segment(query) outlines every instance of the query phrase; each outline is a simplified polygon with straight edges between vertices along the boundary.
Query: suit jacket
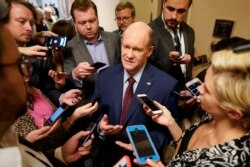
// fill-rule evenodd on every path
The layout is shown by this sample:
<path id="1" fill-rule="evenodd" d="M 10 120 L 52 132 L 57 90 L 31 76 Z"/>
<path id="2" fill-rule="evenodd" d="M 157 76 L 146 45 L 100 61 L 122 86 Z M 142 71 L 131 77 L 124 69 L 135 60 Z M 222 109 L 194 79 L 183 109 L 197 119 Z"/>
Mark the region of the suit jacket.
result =
<path id="1" fill-rule="evenodd" d="M 65 57 L 64 58 L 64 70 L 69 73 L 71 73 L 72 69 L 76 67 L 79 63 L 84 62 L 88 62 L 91 64 L 95 63 L 94 62 L 86 46 L 82 37 L 78 35 L 77 35 L 68 42 L 67 49 L 67 53 Z M 108 60 L 110 65 L 116 64 L 121 61 L 120 60 L 121 45 L 121 41 L 119 36 L 111 32 L 99 31 L 102 37 L 108 58 Z M 93 93 L 94 89 L 96 75 L 92 75 L 83 79 L 83 83 L 84 85 L 83 89 L 85 97 L 86 98 L 90 97 Z M 72 84 L 73 80 L 73 79 L 71 75 L 69 80 Z"/>
<path id="2" fill-rule="evenodd" d="M 153 30 L 154 32 L 154 42 L 155 48 L 153 53 L 150 58 L 150 62 L 154 65 L 173 76 L 179 81 L 181 86 L 187 81 L 191 80 L 192 78 L 192 69 L 193 67 L 192 62 L 194 58 L 194 43 L 195 37 L 194 30 L 184 22 L 180 23 L 181 33 L 182 31 L 184 39 L 185 47 L 185 53 L 191 55 L 191 60 L 190 62 L 186 64 L 186 78 L 184 78 L 184 76 L 179 65 L 174 65 L 169 58 L 169 52 L 175 50 L 175 49 L 173 45 L 172 38 L 171 34 L 167 31 L 165 27 L 162 19 L 162 15 L 158 17 L 150 23 L 149 24 Z"/>
<path id="3" fill-rule="evenodd" d="M 141 105 L 135 95 L 138 94 L 147 94 L 151 98 L 159 102 L 164 105 L 166 105 L 176 119 L 178 116 L 177 101 L 175 97 L 171 93 L 175 88 L 177 82 L 174 78 L 153 66 L 147 63 L 144 70 L 133 97 L 131 102 L 130 107 L 125 119 L 124 127 L 119 135 L 113 136 L 108 136 L 100 148 L 103 153 L 104 161 L 107 160 L 113 163 L 103 165 L 105 166 L 109 166 L 114 164 L 120 158 L 125 154 L 130 154 L 132 158 L 134 156 L 115 145 L 115 140 L 120 140 L 129 144 L 129 140 L 126 133 L 126 126 L 140 124 L 144 124 L 147 128 L 151 136 L 154 143 L 160 154 L 163 146 L 171 140 L 171 136 L 166 128 L 152 121 L 151 117 L 147 116 Z M 95 93 L 94 95 L 100 98 L 99 109 L 96 113 L 102 115 L 105 113 L 108 114 L 109 122 L 110 124 L 115 125 L 119 124 L 120 116 L 122 108 L 123 86 L 124 69 L 122 65 L 119 64 L 104 70 L 99 74 L 96 83 Z"/>
<path id="4" fill-rule="evenodd" d="M 112 32 L 115 33 L 121 37 L 122 35 L 119 29 L 115 30 Z"/>

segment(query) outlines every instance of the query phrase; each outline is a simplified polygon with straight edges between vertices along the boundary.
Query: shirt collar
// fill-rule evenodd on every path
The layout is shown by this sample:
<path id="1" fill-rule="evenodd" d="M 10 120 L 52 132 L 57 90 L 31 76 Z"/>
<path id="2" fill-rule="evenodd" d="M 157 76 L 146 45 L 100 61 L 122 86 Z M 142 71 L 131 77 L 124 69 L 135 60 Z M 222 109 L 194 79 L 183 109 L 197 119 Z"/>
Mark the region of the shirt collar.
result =
<path id="1" fill-rule="evenodd" d="M 133 76 L 131 76 L 135 79 L 136 83 L 139 83 L 141 77 L 143 72 L 146 65 L 146 64 Z M 129 77 L 131 77 L 125 69 L 124 70 L 124 83 L 126 83 L 126 81 L 127 81 Z"/>
<path id="2" fill-rule="evenodd" d="M 103 39 L 101 33 L 99 33 L 99 36 L 96 43 L 99 43 L 103 41 Z M 83 38 L 81 39 L 83 39 L 85 44 L 88 45 L 93 45 L 93 43 L 91 43 L 85 39 Z"/>

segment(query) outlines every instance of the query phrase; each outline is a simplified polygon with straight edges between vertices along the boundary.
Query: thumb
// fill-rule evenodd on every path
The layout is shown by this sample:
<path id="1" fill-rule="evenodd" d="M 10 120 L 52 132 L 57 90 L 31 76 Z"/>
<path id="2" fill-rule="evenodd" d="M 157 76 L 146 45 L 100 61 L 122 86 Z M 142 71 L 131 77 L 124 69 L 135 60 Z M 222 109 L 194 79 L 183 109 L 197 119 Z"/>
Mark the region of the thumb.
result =
<path id="1" fill-rule="evenodd" d="M 49 132 L 50 126 L 43 126 L 45 127 L 41 127 L 40 129 L 37 129 L 38 135 L 40 135 L 46 133 L 48 130 Z"/>

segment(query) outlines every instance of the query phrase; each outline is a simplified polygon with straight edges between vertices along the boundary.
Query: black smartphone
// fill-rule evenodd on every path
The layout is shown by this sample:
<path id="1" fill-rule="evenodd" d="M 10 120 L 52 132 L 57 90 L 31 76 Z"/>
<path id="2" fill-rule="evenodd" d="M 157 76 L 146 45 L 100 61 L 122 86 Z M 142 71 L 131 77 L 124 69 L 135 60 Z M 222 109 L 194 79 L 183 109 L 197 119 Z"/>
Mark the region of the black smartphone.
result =
<path id="1" fill-rule="evenodd" d="M 134 125 L 132 126 L 127 126 L 126 130 L 131 144 L 133 148 L 136 158 L 137 159 L 139 164 L 146 164 L 147 158 L 149 158 L 155 161 L 158 161 L 160 158 L 158 153 L 145 126 L 143 125 Z"/>
<path id="2" fill-rule="evenodd" d="M 69 73 L 65 72 L 58 72 L 58 75 L 62 77 L 63 76 L 69 76 Z"/>
<path id="3" fill-rule="evenodd" d="M 146 94 L 137 94 L 137 97 L 140 102 L 141 103 L 147 105 L 147 107 L 149 107 L 152 111 L 153 114 L 162 114 L 162 110 L 159 109 L 153 102 Z"/>
<path id="4" fill-rule="evenodd" d="M 181 94 L 175 91 L 172 92 L 177 95 L 182 99 L 189 100 L 187 99 L 195 98 L 195 97 L 191 95 L 187 95 Z"/>
<path id="5" fill-rule="evenodd" d="M 85 137 L 81 139 L 80 140 L 78 145 L 79 147 L 84 145 L 88 140 L 93 133 L 97 126 L 97 124 L 93 122 L 92 121 L 87 129 L 87 130 L 91 132 Z"/>
<path id="6" fill-rule="evenodd" d="M 65 48 L 67 44 L 67 39 L 66 35 L 65 37 L 59 36 L 54 37 L 56 36 L 51 36 L 49 37 L 47 36 L 45 37 L 44 46 L 52 47 Z"/>
<path id="7" fill-rule="evenodd" d="M 102 62 L 96 62 L 90 66 L 95 67 L 93 68 L 98 69 L 104 67 L 106 64 Z"/>
<path id="8" fill-rule="evenodd" d="M 58 107 L 54 113 L 44 122 L 44 126 L 52 126 L 60 117 L 65 111 L 66 109 L 67 111 L 68 106 L 63 107 L 61 106 L 59 107 Z"/>
<path id="9" fill-rule="evenodd" d="M 100 97 L 95 97 L 93 98 L 92 98 L 91 102 L 94 106 L 95 102 L 99 102 L 100 101 Z"/>

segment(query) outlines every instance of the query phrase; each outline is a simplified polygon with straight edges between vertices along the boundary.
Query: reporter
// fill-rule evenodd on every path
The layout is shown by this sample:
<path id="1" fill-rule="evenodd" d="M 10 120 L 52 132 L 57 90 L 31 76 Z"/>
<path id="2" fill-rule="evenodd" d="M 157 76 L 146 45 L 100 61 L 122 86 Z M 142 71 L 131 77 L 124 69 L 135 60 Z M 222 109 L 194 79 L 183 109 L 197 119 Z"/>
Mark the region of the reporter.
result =
<path id="1" fill-rule="evenodd" d="M 78 143 L 81 137 L 88 136 L 89 132 L 80 132 L 75 135 L 66 142 L 63 146 L 56 149 L 56 155 L 49 154 L 51 155 L 46 154 L 35 148 L 35 146 L 27 141 L 23 140 L 22 141 L 20 137 L 18 142 L 18 137 L 11 127 L 17 118 L 22 115 L 26 112 L 26 100 L 27 94 L 22 74 L 25 74 L 24 62 L 20 57 L 18 53 L 17 46 L 9 31 L 0 23 L 0 41 L 5 41 L 0 43 L 0 71 L 1 75 L 0 80 L 0 89 L 1 93 L 0 100 L 0 112 L 1 116 L 0 127 L 0 149 L 5 151 L 5 155 L 13 161 L 17 160 L 18 166 L 58 166 L 62 167 L 77 160 L 82 156 L 88 155 L 90 151 L 93 138 L 93 135 L 91 138 L 82 148 L 78 148 Z M 8 150 L 9 147 L 15 148 L 19 151 L 15 152 L 20 156 L 14 158 L 12 152 Z M 4 159 L 1 163 L 1 165 L 6 166 L 9 164 L 7 159 Z M 3 2 L 0 0 L 0 9 L 2 9 Z"/>
<path id="2" fill-rule="evenodd" d="M 250 98 L 250 75 L 249 71 L 250 67 L 250 60 L 249 62 L 250 51 L 239 53 L 235 53 L 230 49 L 224 49 L 213 54 L 211 58 L 211 65 L 208 69 L 206 74 L 204 83 L 198 88 L 200 92 L 200 102 L 202 107 L 209 115 L 186 130 L 181 136 L 180 141 L 174 134 L 177 128 L 174 123 L 169 124 L 172 117 L 168 110 L 157 103 L 156 104 L 163 110 L 163 114 L 158 116 L 152 116 L 153 120 L 168 127 L 169 130 L 173 136 L 174 140 L 178 139 L 175 155 L 167 166 L 221 166 L 222 164 L 226 166 L 248 166 L 250 163 L 250 150 L 248 149 L 250 145 Z M 164 166 L 159 162 L 153 162 L 149 160 L 148 166 Z M 146 109 L 146 114 L 151 115 L 151 109 Z M 128 145 L 117 143 L 122 146 L 128 148 Z"/>

